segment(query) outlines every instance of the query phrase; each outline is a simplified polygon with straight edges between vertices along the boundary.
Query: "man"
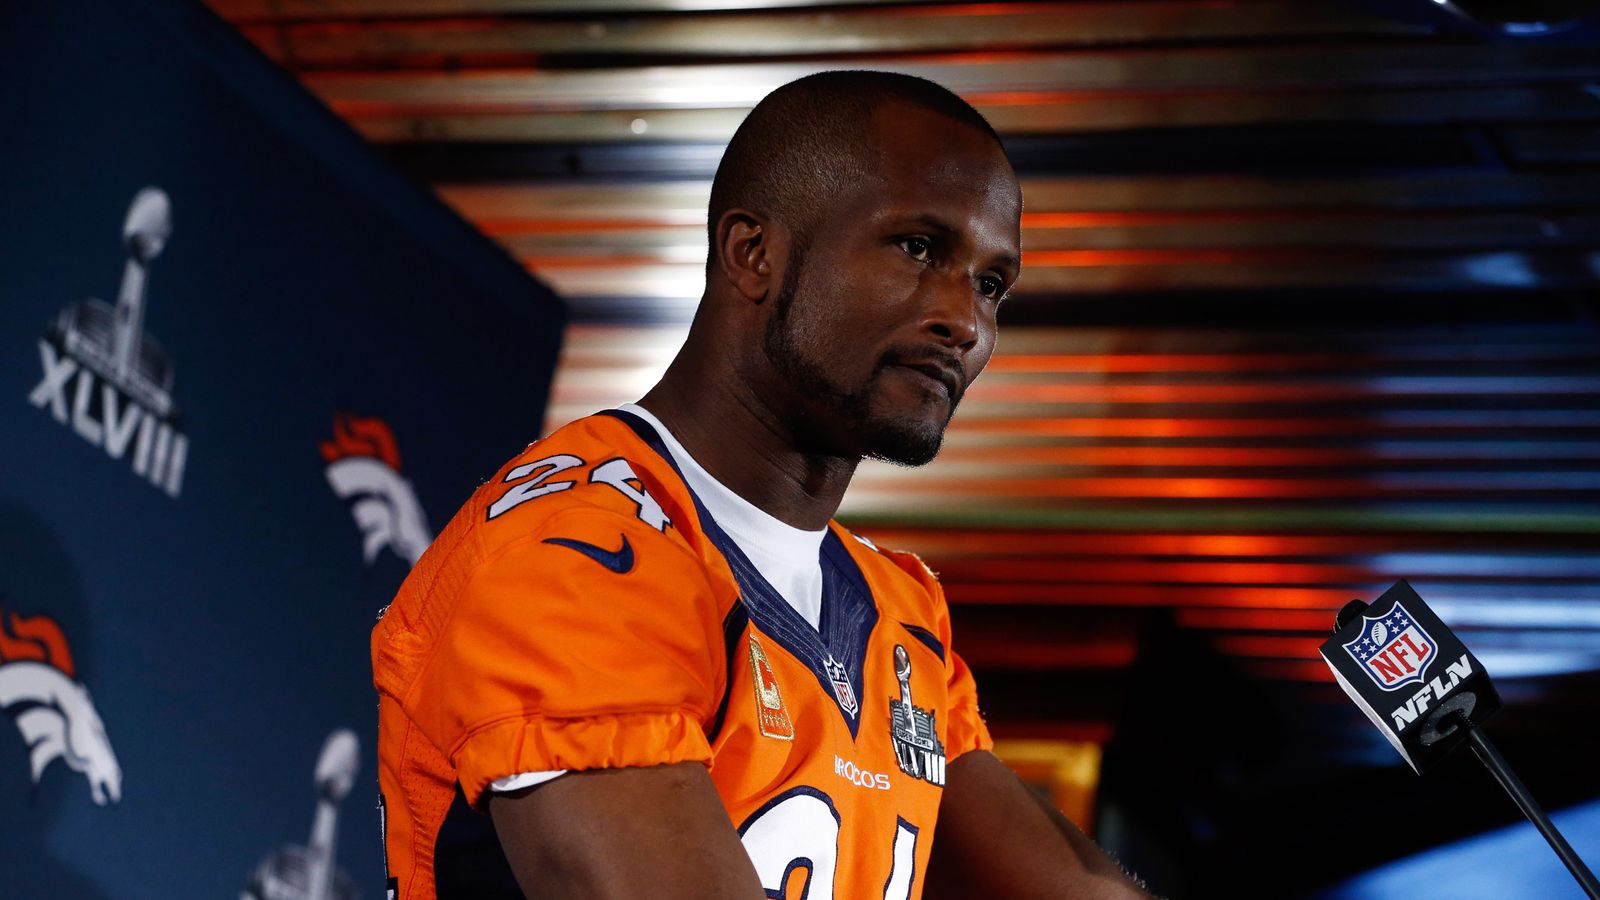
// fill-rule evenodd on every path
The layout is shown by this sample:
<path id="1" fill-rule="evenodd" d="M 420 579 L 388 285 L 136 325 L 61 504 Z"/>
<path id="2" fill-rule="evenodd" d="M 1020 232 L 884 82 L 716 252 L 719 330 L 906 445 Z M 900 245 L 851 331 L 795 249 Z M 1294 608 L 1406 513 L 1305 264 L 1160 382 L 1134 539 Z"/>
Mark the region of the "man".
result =
<path id="1" fill-rule="evenodd" d="M 992 754 L 970 674 L 953 650 L 946 606 L 935 577 L 913 556 L 878 548 L 830 521 L 863 456 L 917 466 L 933 458 L 958 400 L 993 352 L 997 307 L 1020 271 L 1020 190 L 997 137 L 976 111 L 939 86 L 906 76 L 849 71 L 815 75 L 779 88 L 752 112 L 729 145 L 712 188 L 707 288 L 686 344 L 659 384 L 638 403 L 579 420 L 531 446 L 478 491 L 417 565 L 373 634 L 375 681 L 380 693 L 380 782 L 389 807 L 385 848 L 399 899 L 512 896 L 543 898 L 760 898 L 1143 897 L 1117 866 L 1061 816 L 1039 802 Z"/>

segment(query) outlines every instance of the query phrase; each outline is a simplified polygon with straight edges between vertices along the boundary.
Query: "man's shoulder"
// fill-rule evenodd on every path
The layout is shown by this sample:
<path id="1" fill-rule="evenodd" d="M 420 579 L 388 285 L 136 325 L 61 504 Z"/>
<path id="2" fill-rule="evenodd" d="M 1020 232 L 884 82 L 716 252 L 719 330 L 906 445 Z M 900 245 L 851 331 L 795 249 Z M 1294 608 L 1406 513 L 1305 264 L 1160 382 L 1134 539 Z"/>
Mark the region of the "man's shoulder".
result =
<path id="1" fill-rule="evenodd" d="M 871 538 L 839 527 L 846 541 L 862 549 L 851 551 L 871 583 L 880 614 L 902 626 L 883 632 L 891 637 L 878 646 L 889 647 L 909 635 L 928 647 L 947 665 L 952 664 L 947 652 L 953 638 L 948 604 L 937 574 L 914 552 L 888 547 Z"/>
<path id="2" fill-rule="evenodd" d="M 865 548 L 867 552 L 857 554 L 858 560 L 864 560 L 864 565 L 877 571 L 892 583 L 915 593 L 923 594 L 942 603 L 942 597 L 936 573 L 914 552 L 896 549 L 879 543 L 871 538 L 834 523 L 846 541 Z"/>
<path id="3" fill-rule="evenodd" d="M 430 590 L 438 572 L 472 572 L 482 564 L 515 549 L 537 543 L 558 530 L 631 534 L 632 544 L 683 545 L 678 529 L 691 526 L 693 516 L 684 508 L 692 503 L 674 469 L 622 419 L 602 413 L 575 420 L 534 442 L 499 467 L 461 506 L 410 574 L 401 592 Z"/>
<path id="4" fill-rule="evenodd" d="M 664 584 L 674 579 L 692 588 L 702 580 L 703 563 L 679 528 L 693 528 L 692 503 L 674 469 L 623 420 L 601 414 L 574 421 L 532 444 L 505 463 L 473 493 L 410 572 L 377 628 L 375 648 L 404 635 L 425 637 L 438 629 L 469 586 L 482 578 L 526 578 L 550 587 L 556 583 L 592 583 L 608 590 L 637 586 L 643 580 Z"/>
<path id="5" fill-rule="evenodd" d="M 623 420 L 603 412 L 574 421 L 526 447 L 482 484 L 457 516 L 478 533 L 478 547 L 486 554 L 542 531 L 554 520 L 572 517 L 614 519 L 618 525 L 642 526 L 646 530 L 665 534 L 683 520 L 684 495 L 681 481 L 672 467 Z"/>

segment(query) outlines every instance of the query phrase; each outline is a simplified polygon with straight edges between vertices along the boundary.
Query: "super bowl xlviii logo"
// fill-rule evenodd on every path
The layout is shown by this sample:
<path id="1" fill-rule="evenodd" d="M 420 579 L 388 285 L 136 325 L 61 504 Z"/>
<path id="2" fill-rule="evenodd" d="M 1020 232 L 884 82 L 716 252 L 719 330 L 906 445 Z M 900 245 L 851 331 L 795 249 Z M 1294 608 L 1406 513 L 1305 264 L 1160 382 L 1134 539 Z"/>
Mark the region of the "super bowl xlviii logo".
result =
<path id="1" fill-rule="evenodd" d="M 894 652 L 895 671 L 900 687 L 900 697 L 890 699 L 891 723 L 891 737 L 899 767 L 905 774 L 942 786 L 945 782 L 946 754 L 937 734 L 935 716 L 932 712 L 915 706 L 912 700 L 910 681 L 912 668 L 908 653 L 902 645 L 896 645 Z"/>
<path id="2" fill-rule="evenodd" d="M 1425 670 L 1436 656 L 1436 644 L 1399 602 L 1389 612 L 1377 617 L 1363 617 L 1365 627 L 1358 638 L 1342 646 L 1375 683 L 1384 690 L 1396 690 L 1407 684 L 1423 682 Z"/>
<path id="3" fill-rule="evenodd" d="M 172 394 L 174 372 L 166 353 L 144 329 L 145 291 L 150 265 L 161 252 L 173 229 L 169 198 L 159 188 L 147 187 L 134 196 L 123 229 L 126 261 L 115 307 L 93 297 L 66 307 L 38 345 L 43 377 L 28 397 L 33 406 L 47 410 L 59 422 L 115 460 L 129 458 L 133 472 L 175 497 L 180 494 L 189 447 Z"/>
<path id="4" fill-rule="evenodd" d="M 122 773 L 103 724 L 86 686 L 77 677 L 70 647 L 60 626 L 48 615 L 22 617 L 11 611 L 0 610 L 0 710 L 15 723 L 28 749 L 32 780 L 36 786 L 52 763 L 58 760 L 87 779 L 93 803 L 102 806 L 120 801 Z"/>
<path id="5" fill-rule="evenodd" d="M 414 565 L 432 541 L 433 535 L 420 502 L 410 482 L 402 476 L 399 450 L 391 428 L 380 418 L 340 414 L 335 417 L 333 438 L 320 442 L 319 449 L 326 464 L 325 475 L 336 495 L 350 504 L 350 511 L 363 536 L 363 560 L 371 565 L 385 547 L 409 563 Z"/>

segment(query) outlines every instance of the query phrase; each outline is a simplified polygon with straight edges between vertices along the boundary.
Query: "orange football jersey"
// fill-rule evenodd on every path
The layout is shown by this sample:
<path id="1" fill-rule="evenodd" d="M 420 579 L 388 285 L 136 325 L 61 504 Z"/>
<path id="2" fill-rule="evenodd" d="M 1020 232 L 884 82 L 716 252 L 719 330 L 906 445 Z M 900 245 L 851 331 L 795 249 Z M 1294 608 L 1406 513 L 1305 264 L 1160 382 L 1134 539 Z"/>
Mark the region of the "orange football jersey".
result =
<path id="1" fill-rule="evenodd" d="M 948 759 L 990 745 L 969 671 L 952 651 L 946 605 L 936 580 L 914 555 L 878 549 L 832 522 L 822 544 L 823 612 L 815 629 L 768 584 L 694 497 L 654 428 L 637 416 L 615 409 L 576 421 L 524 451 L 474 494 L 412 571 L 372 635 L 374 677 L 380 696 L 380 773 L 391 896 L 411 900 L 520 896 L 481 801 L 492 780 L 524 772 L 643 766 L 693 760 L 704 763 L 770 897 L 908 900 L 920 896 Z"/>

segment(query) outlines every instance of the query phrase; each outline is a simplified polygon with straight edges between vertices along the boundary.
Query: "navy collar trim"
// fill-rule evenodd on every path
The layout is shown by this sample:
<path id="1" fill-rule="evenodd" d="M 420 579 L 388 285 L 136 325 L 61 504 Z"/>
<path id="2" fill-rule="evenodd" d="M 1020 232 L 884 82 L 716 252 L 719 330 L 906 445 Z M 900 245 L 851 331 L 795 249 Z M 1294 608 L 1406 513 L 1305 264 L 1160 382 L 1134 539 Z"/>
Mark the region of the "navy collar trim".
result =
<path id="1" fill-rule="evenodd" d="M 645 419 L 621 410 L 608 410 L 597 413 L 623 422 L 672 467 L 693 499 L 702 529 L 728 563 L 737 582 L 752 623 L 811 669 L 824 693 L 832 699 L 854 738 L 858 733 L 861 714 L 863 675 L 868 639 L 880 616 L 865 577 L 834 529 L 829 527 L 819 551 L 823 580 L 820 626 L 814 629 L 760 573 L 711 515 L 687 482 L 663 439 Z"/>

